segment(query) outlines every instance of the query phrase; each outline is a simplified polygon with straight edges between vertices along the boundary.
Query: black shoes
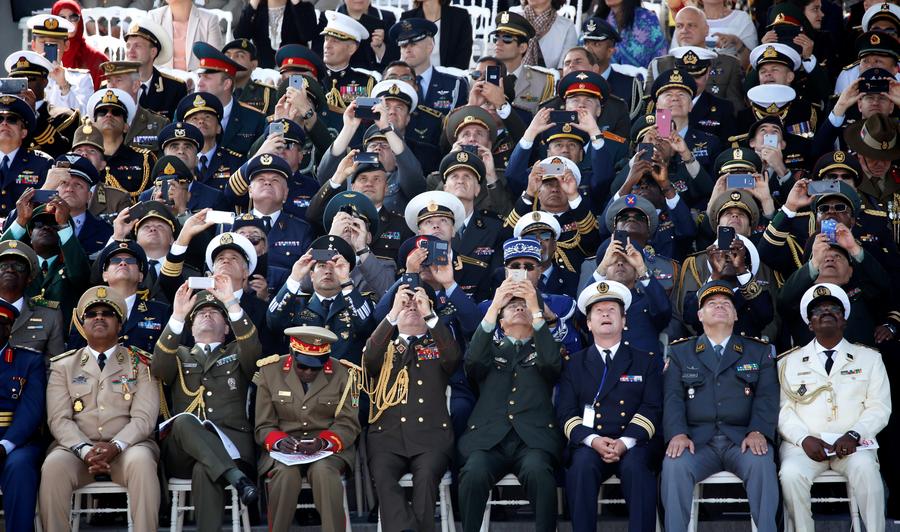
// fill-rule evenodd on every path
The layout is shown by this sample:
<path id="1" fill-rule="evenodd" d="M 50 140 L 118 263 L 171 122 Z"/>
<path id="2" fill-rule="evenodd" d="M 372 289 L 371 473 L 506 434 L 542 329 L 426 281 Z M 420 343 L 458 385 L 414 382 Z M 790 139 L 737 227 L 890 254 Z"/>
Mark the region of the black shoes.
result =
<path id="1" fill-rule="evenodd" d="M 249 506 L 257 502 L 259 495 L 257 487 L 246 477 L 240 480 L 235 487 L 242 503 Z"/>

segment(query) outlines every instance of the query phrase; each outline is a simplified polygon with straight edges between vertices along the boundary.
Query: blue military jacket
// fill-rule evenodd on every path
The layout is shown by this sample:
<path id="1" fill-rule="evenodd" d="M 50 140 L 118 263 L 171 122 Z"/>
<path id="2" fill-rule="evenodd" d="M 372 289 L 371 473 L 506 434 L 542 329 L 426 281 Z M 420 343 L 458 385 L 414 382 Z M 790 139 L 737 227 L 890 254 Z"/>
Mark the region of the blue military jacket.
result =
<path id="1" fill-rule="evenodd" d="M 732 335 L 727 342 L 720 360 L 706 334 L 676 341 L 671 344 L 668 358 L 664 371 L 664 409 L 663 422 L 666 441 L 679 434 L 686 434 L 697 445 L 703 445 L 720 431 L 736 445 L 740 445 L 749 432 L 758 431 L 770 440 L 774 440 L 779 408 L 779 385 L 771 346 L 754 338 Z"/>
<path id="2" fill-rule="evenodd" d="M 646 444 L 656 433 L 662 419 L 662 357 L 632 347 L 624 340 L 619 346 L 610 363 L 604 364 L 596 345 L 565 357 L 559 384 L 556 405 L 557 418 L 571 446 L 582 445 L 585 438 L 592 434 L 612 438 L 627 437 L 634 438 L 640 444 Z M 592 420 L 583 420 L 586 405 L 591 405 L 594 413 Z"/>
<path id="3" fill-rule="evenodd" d="M 6 439 L 18 447 L 23 446 L 31 440 L 43 423 L 46 409 L 46 393 L 47 379 L 43 353 L 26 348 L 18 347 L 12 348 L 7 344 L 0 350 L 2 354 L 0 362 L 0 439 Z"/>

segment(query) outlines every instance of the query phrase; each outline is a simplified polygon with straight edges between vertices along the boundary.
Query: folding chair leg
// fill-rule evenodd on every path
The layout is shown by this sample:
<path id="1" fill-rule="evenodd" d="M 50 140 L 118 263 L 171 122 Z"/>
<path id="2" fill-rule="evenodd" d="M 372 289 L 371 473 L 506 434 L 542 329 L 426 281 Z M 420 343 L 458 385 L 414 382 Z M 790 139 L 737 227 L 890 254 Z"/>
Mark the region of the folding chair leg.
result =
<path id="1" fill-rule="evenodd" d="M 479 532 L 488 532 L 490 524 L 490 508 L 491 496 L 490 493 L 486 502 L 485 509 L 483 517 L 482 525 Z"/>
<path id="2" fill-rule="evenodd" d="M 351 532 L 351 527 L 349 511 L 348 499 L 347 494 L 346 483 L 344 483 L 343 490 L 343 502 L 345 525 L 345 532 Z"/>
<path id="3" fill-rule="evenodd" d="M 382 532 L 382 527 L 381 512 L 381 508 L 379 505 L 378 512 L 377 531 L 378 532 Z"/>
<path id="4" fill-rule="evenodd" d="M 688 527 L 688 532 L 697 532 L 699 516 L 699 502 L 698 502 L 702 495 L 702 484 L 698 483 L 694 486 L 693 496 L 692 499 L 690 521 Z"/>
<path id="5" fill-rule="evenodd" d="M 241 503 L 238 497 L 237 491 L 236 489 L 231 491 L 231 508 L 232 532 L 240 532 L 240 511 Z"/>
<path id="6" fill-rule="evenodd" d="M 181 532 L 181 528 L 178 525 L 178 509 L 180 505 L 180 491 L 176 490 L 172 490 L 172 497 L 170 517 L 170 522 L 171 532 Z"/>
<path id="7" fill-rule="evenodd" d="M 132 516 L 132 511 L 130 503 L 130 494 L 126 493 L 126 497 L 127 525 L 128 532 L 133 532 L 134 526 Z"/>
<path id="8" fill-rule="evenodd" d="M 71 522 L 71 528 L 72 532 L 79 532 L 80 525 L 80 521 L 82 505 L 82 497 L 79 493 L 74 496 L 73 506 L 73 510 L 70 516 Z"/>
<path id="9" fill-rule="evenodd" d="M 849 502 L 848 501 L 851 519 L 851 527 L 854 532 L 862 532 L 862 528 L 860 518 L 859 508 L 855 494 L 850 485 L 849 480 L 846 484 L 846 486 Z"/>

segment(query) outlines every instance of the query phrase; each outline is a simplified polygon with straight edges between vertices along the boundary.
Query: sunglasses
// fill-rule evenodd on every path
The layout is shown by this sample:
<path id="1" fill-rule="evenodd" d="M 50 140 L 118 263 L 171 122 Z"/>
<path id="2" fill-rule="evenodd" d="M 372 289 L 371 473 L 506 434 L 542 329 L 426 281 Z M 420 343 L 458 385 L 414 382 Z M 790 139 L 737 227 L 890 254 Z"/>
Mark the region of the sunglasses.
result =
<path id="1" fill-rule="evenodd" d="M 14 126 L 18 125 L 22 123 L 22 118 L 16 115 L 6 114 L 0 114 L 0 124 L 4 123 L 4 122 L 10 125 Z"/>
<path id="2" fill-rule="evenodd" d="M 0 272 L 9 270 L 18 273 L 25 273 L 27 269 L 26 265 L 18 262 L 4 262 L 0 264 Z"/>
<path id="3" fill-rule="evenodd" d="M 839 314 L 843 314 L 843 309 L 839 305 L 831 304 L 822 304 L 810 310 L 809 313 L 812 316 L 818 316 L 826 313 Z"/>
<path id="4" fill-rule="evenodd" d="M 616 216 L 616 221 L 622 220 L 625 221 L 633 221 L 646 222 L 647 218 L 644 214 L 637 212 L 625 212 Z"/>
<path id="5" fill-rule="evenodd" d="M 74 14 L 67 16 L 66 19 L 73 23 L 77 23 L 81 18 L 81 16 L 77 14 Z"/>
<path id="6" fill-rule="evenodd" d="M 542 241 L 546 241 L 551 239 L 554 237 L 554 233 L 550 231 L 538 231 L 536 232 L 532 232 L 527 234 L 527 236 L 532 236 Z"/>
<path id="7" fill-rule="evenodd" d="M 297 367 L 301 370 L 313 371 L 316 372 L 322 370 L 322 367 L 312 367 L 302 364 L 298 363 Z"/>
<path id="8" fill-rule="evenodd" d="M 138 262 L 137 258 L 129 256 L 125 257 L 114 257 L 109 260 L 109 265 L 116 265 L 121 264 L 132 265 L 136 265 Z"/>
<path id="9" fill-rule="evenodd" d="M 523 269 L 527 271 L 532 271 L 537 267 L 531 263 L 526 263 L 514 262 L 507 265 L 507 269 L 517 270 L 521 270 Z"/>
<path id="10" fill-rule="evenodd" d="M 32 223 L 33 229 L 37 229 L 48 228 L 55 229 L 56 225 L 51 223 L 47 223 L 42 220 L 35 220 L 37 221 L 32 221 Z"/>
<path id="11" fill-rule="evenodd" d="M 816 209 L 817 213 L 822 214 L 826 214 L 830 212 L 839 213 L 843 213 L 849 211 L 849 206 L 843 203 L 829 204 L 818 205 Z"/>
<path id="12" fill-rule="evenodd" d="M 116 317 L 116 313 L 111 310 L 89 310 L 84 313 L 84 317 L 87 319 L 93 319 L 98 317 L 103 318 L 109 318 Z"/>
<path id="13" fill-rule="evenodd" d="M 509 34 L 503 33 L 494 33 L 490 38 L 492 43 L 497 43 L 495 42 L 501 41 L 506 44 L 511 44 L 515 42 L 519 42 L 518 37 Z"/>
<path id="14" fill-rule="evenodd" d="M 258 245 L 259 244 L 265 240 L 265 238 L 263 237 L 252 235 L 254 236 L 250 236 L 246 237 L 249 242 L 254 246 Z"/>
<path id="15" fill-rule="evenodd" d="M 116 117 L 124 117 L 125 113 L 121 109 L 113 107 L 104 107 L 106 108 L 97 109 L 95 112 L 95 116 L 100 117 L 110 114 Z"/>

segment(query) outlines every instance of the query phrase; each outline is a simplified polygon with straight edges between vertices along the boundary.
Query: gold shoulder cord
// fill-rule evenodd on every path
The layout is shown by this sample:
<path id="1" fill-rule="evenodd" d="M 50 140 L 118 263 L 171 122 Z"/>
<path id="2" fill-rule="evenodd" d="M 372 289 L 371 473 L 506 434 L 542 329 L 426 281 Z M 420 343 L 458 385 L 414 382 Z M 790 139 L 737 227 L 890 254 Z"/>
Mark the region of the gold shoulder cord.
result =
<path id="1" fill-rule="evenodd" d="M 789 388 L 785 376 L 787 361 L 779 367 L 779 379 L 782 390 L 788 398 L 797 403 L 803 405 L 811 404 L 820 394 L 827 392 L 831 402 L 832 418 L 836 418 L 837 412 L 837 405 L 833 389 L 831 383 L 819 387 L 807 394 L 801 395 L 795 392 Z"/>
<path id="2" fill-rule="evenodd" d="M 202 420 L 206 420 L 205 409 L 205 403 L 203 396 L 205 390 L 205 386 L 201 384 L 197 390 L 193 392 L 189 391 L 184 380 L 183 375 L 182 366 L 179 358 L 176 355 L 176 360 L 179 382 L 182 392 L 188 397 L 193 397 L 192 401 L 183 412 L 192 413 L 196 410 L 199 410 L 199 416 Z"/>
<path id="3" fill-rule="evenodd" d="M 377 382 L 373 385 L 373 381 L 365 372 L 364 352 L 358 377 L 358 387 L 370 397 L 369 423 L 373 423 L 379 419 L 387 409 L 406 401 L 408 397 L 409 385 L 409 377 L 408 370 L 405 366 L 399 370 L 393 385 L 388 386 L 393 368 L 393 361 L 395 349 L 392 341 L 388 346 Z"/>

